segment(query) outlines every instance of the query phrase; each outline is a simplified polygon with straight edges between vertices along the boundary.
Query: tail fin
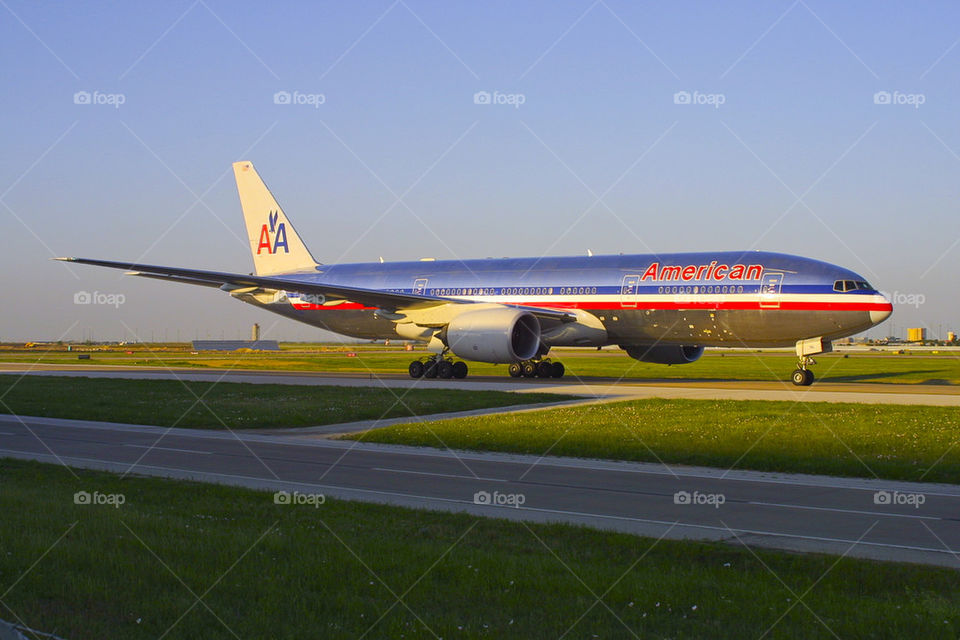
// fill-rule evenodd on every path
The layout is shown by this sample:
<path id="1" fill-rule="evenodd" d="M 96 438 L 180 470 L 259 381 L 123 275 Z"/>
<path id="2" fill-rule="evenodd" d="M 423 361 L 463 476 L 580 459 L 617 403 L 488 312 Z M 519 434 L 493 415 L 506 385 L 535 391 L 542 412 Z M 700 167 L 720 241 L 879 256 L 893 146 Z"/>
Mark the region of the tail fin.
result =
<path id="1" fill-rule="evenodd" d="M 250 162 L 242 161 L 233 164 L 236 181 L 255 267 L 256 275 L 267 275 L 315 269 L 317 263 Z"/>

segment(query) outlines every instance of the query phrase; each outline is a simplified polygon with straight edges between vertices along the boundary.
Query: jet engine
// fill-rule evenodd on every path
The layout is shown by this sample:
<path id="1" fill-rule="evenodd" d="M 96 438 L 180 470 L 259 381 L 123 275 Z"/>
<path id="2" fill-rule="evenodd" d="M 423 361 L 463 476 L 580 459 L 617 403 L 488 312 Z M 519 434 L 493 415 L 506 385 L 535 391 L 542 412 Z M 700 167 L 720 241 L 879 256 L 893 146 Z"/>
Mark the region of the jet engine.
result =
<path id="1" fill-rule="evenodd" d="M 621 349 L 625 350 L 630 357 L 643 362 L 671 365 L 691 363 L 699 359 L 704 351 L 704 346 L 684 345 L 656 344 L 658 345 L 620 345 Z"/>
<path id="2" fill-rule="evenodd" d="M 466 309 L 454 317 L 447 326 L 442 338 L 453 353 L 462 359 L 495 363 L 510 363 L 528 360 L 536 356 L 540 346 L 541 338 L 540 322 L 531 312 L 507 307 L 493 308 L 488 307 L 480 309 Z"/>

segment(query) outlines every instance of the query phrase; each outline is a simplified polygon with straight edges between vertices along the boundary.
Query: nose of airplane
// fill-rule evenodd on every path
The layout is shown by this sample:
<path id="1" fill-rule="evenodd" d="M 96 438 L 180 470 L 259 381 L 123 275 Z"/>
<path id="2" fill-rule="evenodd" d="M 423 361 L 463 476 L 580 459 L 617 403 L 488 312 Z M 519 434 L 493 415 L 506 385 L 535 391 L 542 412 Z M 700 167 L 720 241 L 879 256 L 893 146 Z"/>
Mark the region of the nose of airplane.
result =
<path id="1" fill-rule="evenodd" d="M 893 308 L 891 303 L 887 297 L 881 294 L 877 294 L 878 298 L 882 299 L 883 302 L 874 309 L 870 310 L 870 316 L 871 322 L 875 325 L 885 321 L 892 313 Z"/>

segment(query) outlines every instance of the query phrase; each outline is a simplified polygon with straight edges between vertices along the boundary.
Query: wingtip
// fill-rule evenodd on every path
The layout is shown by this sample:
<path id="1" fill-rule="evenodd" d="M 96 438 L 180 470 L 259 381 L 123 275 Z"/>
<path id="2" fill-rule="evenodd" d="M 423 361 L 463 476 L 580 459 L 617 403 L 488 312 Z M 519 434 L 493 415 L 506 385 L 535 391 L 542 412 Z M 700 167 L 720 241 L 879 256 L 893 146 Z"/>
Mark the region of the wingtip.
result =
<path id="1" fill-rule="evenodd" d="M 71 262 L 76 261 L 76 257 L 54 257 L 50 260 L 58 261 Z"/>

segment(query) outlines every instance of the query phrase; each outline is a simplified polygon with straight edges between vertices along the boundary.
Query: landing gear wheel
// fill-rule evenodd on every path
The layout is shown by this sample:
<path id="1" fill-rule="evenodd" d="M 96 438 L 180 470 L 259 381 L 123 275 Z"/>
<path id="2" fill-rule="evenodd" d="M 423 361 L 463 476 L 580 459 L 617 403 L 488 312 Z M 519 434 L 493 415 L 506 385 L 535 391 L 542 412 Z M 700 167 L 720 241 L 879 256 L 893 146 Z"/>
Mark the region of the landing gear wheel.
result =
<path id="1" fill-rule="evenodd" d="M 523 375 L 523 371 L 521 363 L 514 362 L 509 365 L 508 370 L 509 375 L 514 378 L 518 378 Z"/>
<path id="2" fill-rule="evenodd" d="M 444 379 L 450 379 L 453 375 L 453 365 L 450 361 L 446 360 L 442 360 L 436 364 L 436 368 L 437 376 Z"/>
<path id="3" fill-rule="evenodd" d="M 792 381 L 795 386 L 810 386 L 814 381 L 815 377 L 813 372 L 808 366 L 816 364 L 814 358 L 804 355 L 800 355 L 797 368 L 792 375 Z M 801 345 L 798 342 L 798 354 Z"/>
<path id="4" fill-rule="evenodd" d="M 452 374 L 454 378 L 458 379 L 462 379 L 466 377 L 468 373 L 468 365 L 464 362 L 458 361 L 452 364 Z"/>
<path id="5" fill-rule="evenodd" d="M 565 366 L 560 362 L 552 362 L 552 377 L 557 379 L 562 378 L 565 372 Z"/>
<path id="6" fill-rule="evenodd" d="M 436 378 L 438 374 L 438 370 L 437 363 L 431 360 L 426 363 L 423 378 Z"/>
<path id="7" fill-rule="evenodd" d="M 425 372 L 425 368 L 422 362 L 418 360 L 416 360 L 410 363 L 408 370 L 410 377 L 415 379 L 419 378 L 423 376 Z"/>
<path id="8" fill-rule="evenodd" d="M 553 366 L 551 362 L 542 361 L 536 364 L 536 376 L 540 378 L 547 378 L 552 376 L 553 370 Z"/>
<path id="9" fill-rule="evenodd" d="M 527 361 L 522 363 L 521 362 L 521 367 L 523 376 L 530 378 L 535 377 L 537 373 L 537 364 L 531 361 Z"/>

